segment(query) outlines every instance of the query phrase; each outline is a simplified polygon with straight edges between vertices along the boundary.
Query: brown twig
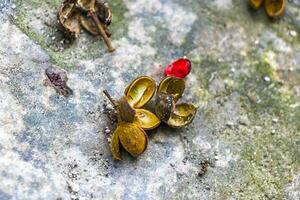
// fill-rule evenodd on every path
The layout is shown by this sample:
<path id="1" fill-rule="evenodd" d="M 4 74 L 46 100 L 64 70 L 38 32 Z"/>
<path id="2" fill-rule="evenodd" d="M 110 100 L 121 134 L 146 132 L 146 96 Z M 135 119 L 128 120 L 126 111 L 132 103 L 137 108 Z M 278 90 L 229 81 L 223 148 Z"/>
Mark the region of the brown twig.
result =
<path id="1" fill-rule="evenodd" d="M 90 15 L 96 24 L 100 34 L 101 34 L 102 37 L 104 41 L 108 48 L 109 52 L 111 52 L 115 51 L 115 48 L 113 48 L 111 42 L 106 33 L 100 21 L 95 13 L 96 12 L 89 12 Z"/>

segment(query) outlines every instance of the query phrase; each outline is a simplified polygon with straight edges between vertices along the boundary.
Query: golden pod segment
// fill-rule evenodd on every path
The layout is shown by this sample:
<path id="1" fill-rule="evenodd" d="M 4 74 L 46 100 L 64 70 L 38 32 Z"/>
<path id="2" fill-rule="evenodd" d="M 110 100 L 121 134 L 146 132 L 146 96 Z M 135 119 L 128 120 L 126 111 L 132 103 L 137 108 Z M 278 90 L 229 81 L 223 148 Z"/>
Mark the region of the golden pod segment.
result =
<path id="1" fill-rule="evenodd" d="M 174 128 L 180 128 L 191 123 L 196 114 L 197 109 L 194 105 L 190 104 L 183 103 L 181 104 L 176 105 L 175 110 L 171 115 L 170 118 L 167 123 L 170 126 Z"/>
<path id="2" fill-rule="evenodd" d="M 284 13 L 287 2 L 287 0 L 265 0 L 265 7 L 266 13 L 267 13 L 269 17 L 276 17 L 280 16 Z"/>
<path id="3" fill-rule="evenodd" d="M 121 131 L 117 129 L 119 128 L 117 128 L 114 132 L 112 136 L 111 143 L 111 150 L 112 154 L 115 159 L 121 160 L 120 145 L 119 137 L 118 133 Z"/>
<path id="4" fill-rule="evenodd" d="M 179 101 L 178 100 L 182 95 L 184 91 L 185 87 L 185 83 L 183 79 L 178 78 L 170 76 L 169 77 L 165 77 L 160 83 L 158 87 L 158 93 L 164 93 L 169 94 L 173 96 L 175 102 Z"/>
<path id="5" fill-rule="evenodd" d="M 249 0 L 249 3 L 251 6 L 252 7 L 255 9 L 259 9 L 262 5 L 264 1 L 265 0 Z"/>
<path id="6" fill-rule="evenodd" d="M 171 113 L 173 113 L 175 109 L 175 104 L 173 96 L 169 94 L 163 93 L 158 93 L 156 97 L 155 104 L 155 112 L 158 117 L 164 122 L 167 122 L 169 119 L 171 115 Z"/>
<path id="7" fill-rule="evenodd" d="M 135 123 L 141 128 L 145 130 L 150 130 L 155 128 L 160 124 L 160 120 L 156 115 L 149 111 L 144 109 L 135 109 L 136 113 L 135 117 L 134 122 Z"/>
<path id="8" fill-rule="evenodd" d="M 135 157 L 139 155 L 144 152 L 147 146 L 148 142 L 148 138 L 144 130 L 139 127 L 134 123 L 119 122 L 117 127 L 114 133 L 118 135 L 119 140 L 123 148 L 129 153 L 133 156 Z M 116 155 L 118 155 L 116 151 L 112 153 Z M 114 144 L 112 144 L 113 148 Z M 114 150 L 116 149 L 111 149 Z"/>
<path id="9" fill-rule="evenodd" d="M 61 7 L 59 11 L 59 20 L 60 24 L 64 27 L 66 31 L 70 33 L 72 35 L 78 36 L 80 33 L 80 25 L 78 21 L 79 15 L 77 12 L 74 12 L 75 6 L 75 4 L 73 3 L 64 3 Z"/>
<path id="10" fill-rule="evenodd" d="M 155 82 L 151 77 L 145 76 L 140 76 L 131 82 L 131 84 L 127 87 L 125 91 L 125 95 L 127 98 L 130 105 L 135 108 L 140 108 L 150 101 L 150 100 L 153 96 L 155 92 L 156 86 Z"/>

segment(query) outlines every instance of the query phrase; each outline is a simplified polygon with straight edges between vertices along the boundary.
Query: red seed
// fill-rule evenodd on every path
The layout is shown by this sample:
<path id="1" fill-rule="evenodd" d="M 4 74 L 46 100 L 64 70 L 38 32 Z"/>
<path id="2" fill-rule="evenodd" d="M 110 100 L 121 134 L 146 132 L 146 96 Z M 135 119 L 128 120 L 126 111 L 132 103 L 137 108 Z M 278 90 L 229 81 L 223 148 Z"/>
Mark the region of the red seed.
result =
<path id="1" fill-rule="evenodd" d="M 173 76 L 179 78 L 184 78 L 190 73 L 191 69 L 191 64 L 190 60 L 184 58 L 180 58 L 169 65 L 165 70 L 165 75 L 168 76 Z"/>

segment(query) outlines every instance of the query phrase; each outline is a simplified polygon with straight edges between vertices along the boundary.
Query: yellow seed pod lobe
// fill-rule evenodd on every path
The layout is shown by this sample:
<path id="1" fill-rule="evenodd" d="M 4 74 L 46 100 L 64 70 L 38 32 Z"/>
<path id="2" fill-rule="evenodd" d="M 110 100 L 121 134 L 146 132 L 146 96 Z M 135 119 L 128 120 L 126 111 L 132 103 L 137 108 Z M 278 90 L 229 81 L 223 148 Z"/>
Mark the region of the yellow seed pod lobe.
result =
<path id="1" fill-rule="evenodd" d="M 111 151 L 114 158 L 118 160 L 121 160 L 120 147 L 119 135 L 120 129 L 119 130 L 117 126 L 117 129 L 114 131 L 111 142 Z"/>
<path id="2" fill-rule="evenodd" d="M 185 103 L 180 104 L 176 105 L 175 110 L 171 115 L 170 118 L 167 123 L 170 126 L 174 128 L 180 128 L 191 123 L 196 114 L 197 109 L 194 105 Z"/>
<path id="3" fill-rule="evenodd" d="M 266 13 L 267 13 L 269 17 L 277 17 L 281 16 L 284 12 L 286 7 L 287 1 L 288 0 L 265 0 L 265 7 Z"/>
<path id="4" fill-rule="evenodd" d="M 153 96 L 155 92 L 156 86 L 155 82 L 151 77 L 145 76 L 141 76 L 132 81 L 130 85 L 126 88 L 125 92 L 125 96 L 126 96 L 130 105 L 135 108 L 140 108 L 150 101 L 150 100 Z"/>
<path id="5" fill-rule="evenodd" d="M 249 0 L 249 3 L 251 6 L 252 7 L 255 9 L 259 9 L 262 5 L 264 1 L 265 0 Z"/>
<path id="6" fill-rule="evenodd" d="M 159 119 L 156 115 L 149 111 L 144 109 L 135 109 L 136 113 L 134 123 L 135 123 L 140 127 L 145 130 L 151 130 L 155 128 L 160 124 L 160 120 Z"/>
<path id="7" fill-rule="evenodd" d="M 181 97 L 183 93 L 185 88 L 185 84 L 184 80 L 175 77 L 169 76 L 170 77 L 165 77 L 160 83 L 158 87 L 158 93 L 164 93 L 169 94 L 173 96 L 175 102 L 177 102 L 180 97 Z"/>
<path id="8" fill-rule="evenodd" d="M 148 138 L 146 134 L 143 129 L 139 128 L 135 123 L 132 123 L 120 122 L 116 130 L 119 136 L 119 139 L 124 149 L 128 152 L 133 156 L 135 157 L 139 155 L 144 152 L 147 146 L 148 142 Z"/>

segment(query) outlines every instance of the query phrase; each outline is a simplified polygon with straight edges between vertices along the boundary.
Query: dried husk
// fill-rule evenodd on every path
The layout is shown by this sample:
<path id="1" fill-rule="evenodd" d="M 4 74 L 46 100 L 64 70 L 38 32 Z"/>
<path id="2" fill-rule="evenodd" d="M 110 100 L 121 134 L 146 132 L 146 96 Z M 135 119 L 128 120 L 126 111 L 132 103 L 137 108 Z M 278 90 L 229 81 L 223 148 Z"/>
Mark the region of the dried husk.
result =
<path id="1" fill-rule="evenodd" d="M 284 14 L 285 8 L 286 8 L 287 0 L 265 0 L 265 9 L 268 16 L 274 18 L 278 17 Z"/>
<path id="2" fill-rule="evenodd" d="M 184 91 L 185 87 L 185 83 L 183 79 L 178 78 L 170 76 L 169 77 L 165 77 L 160 83 L 158 87 L 158 93 L 164 93 L 169 94 L 173 96 L 175 102 L 177 102 L 180 97 L 182 97 L 182 95 Z"/>
<path id="3" fill-rule="evenodd" d="M 104 27 L 108 36 L 110 36 L 110 35 L 107 30 L 107 28 L 110 24 L 112 20 L 112 16 L 111 9 L 105 4 L 98 1 L 96 1 L 95 13 L 96 13 L 100 21 Z M 80 22 L 82 26 L 86 31 L 95 36 L 100 35 L 98 28 L 91 16 L 87 15 L 81 15 L 80 18 Z"/>
<path id="4" fill-rule="evenodd" d="M 100 34 L 96 25 L 92 18 L 90 16 L 86 16 L 82 15 L 80 17 L 80 23 L 85 30 L 91 34 L 95 36 L 100 35 Z"/>
<path id="5" fill-rule="evenodd" d="M 76 2 L 76 6 L 85 11 L 89 11 L 94 12 L 96 8 L 95 9 L 96 5 L 96 1 L 94 0 L 77 0 Z"/>
<path id="6" fill-rule="evenodd" d="M 108 5 L 108 4 L 103 2 L 100 0 L 96 0 L 96 12 L 101 22 L 107 26 L 109 26 L 111 24 L 112 20 L 112 13 L 111 9 Z"/>
<path id="7" fill-rule="evenodd" d="M 62 26 L 66 32 L 72 36 L 78 37 L 80 33 L 80 24 L 78 20 L 79 18 L 79 13 L 74 3 L 71 3 L 65 2 L 61 7 L 58 15 L 59 21 Z"/>
<path id="8" fill-rule="evenodd" d="M 173 96 L 169 94 L 163 93 L 158 93 L 156 97 L 155 104 L 155 112 L 159 119 L 160 119 L 164 122 L 167 122 L 169 119 L 171 115 L 171 113 L 173 113 L 175 109 L 175 102 Z"/>
<path id="9" fill-rule="evenodd" d="M 140 76 L 131 82 L 131 84 L 126 88 L 125 93 L 126 98 L 127 96 L 128 102 L 133 108 L 140 108 L 150 101 L 153 96 L 155 92 L 156 86 L 155 82 L 151 77 L 145 76 Z"/>
<path id="10" fill-rule="evenodd" d="M 147 146 L 148 142 L 148 138 L 146 134 L 143 129 L 139 127 L 134 123 L 132 123 L 120 122 L 117 127 L 115 131 L 116 134 L 118 134 L 120 142 L 123 148 L 134 157 L 138 156 L 139 155 L 144 152 Z"/>
<path id="11" fill-rule="evenodd" d="M 181 104 L 176 105 L 175 110 L 171 115 L 167 123 L 170 127 L 176 128 L 180 128 L 187 125 L 192 122 L 196 114 L 197 109 L 194 105 L 185 103 L 181 103 Z"/>
<path id="12" fill-rule="evenodd" d="M 149 111 L 144 109 L 135 109 L 136 113 L 135 117 L 134 122 L 135 123 L 141 128 L 145 130 L 151 130 L 155 128 L 160 124 L 160 120 L 156 115 Z"/>
<path id="13" fill-rule="evenodd" d="M 249 0 L 249 5 L 250 3 L 251 7 L 257 10 L 258 9 L 263 5 L 264 0 Z"/>

